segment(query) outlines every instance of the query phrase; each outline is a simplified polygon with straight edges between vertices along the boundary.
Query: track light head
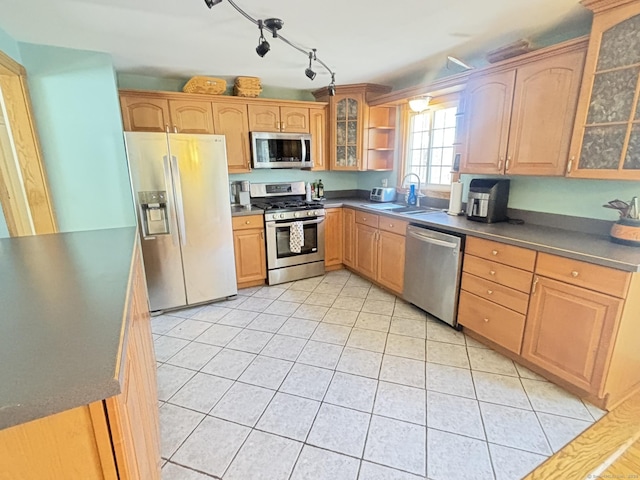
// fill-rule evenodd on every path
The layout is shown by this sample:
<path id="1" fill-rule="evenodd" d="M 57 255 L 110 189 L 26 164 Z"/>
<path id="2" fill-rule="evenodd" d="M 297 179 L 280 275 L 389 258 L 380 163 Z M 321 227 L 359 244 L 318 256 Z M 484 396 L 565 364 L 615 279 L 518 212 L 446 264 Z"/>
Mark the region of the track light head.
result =
<path id="1" fill-rule="evenodd" d="M 308 68 L 305 69 L 305 74 L 310 80 L 314 80 L 316 76 L 316 72 L 313 71 L 311 67 L 312 67 L 312 62 L 315 57 L 315 49 L 313 49 L 313 51 L 308 53 L 309 59 L 309 64 Z"/>
<path id="2" fill-rule="evenodd" d="M 206 5 L 210 9 L 214 6 L 222 2 L 222 0 L 204 0 Z"/>
<path id="3" fill-rule="evenodd" d="M 263 33 L 263 21 L 258 19 L 258 25 L 260 32 L 259 43 L 256 48 L 256 52 L 260 57 L 264 57 L 268 53 L 270 49 L 270 44 L 265 40 Z"/>

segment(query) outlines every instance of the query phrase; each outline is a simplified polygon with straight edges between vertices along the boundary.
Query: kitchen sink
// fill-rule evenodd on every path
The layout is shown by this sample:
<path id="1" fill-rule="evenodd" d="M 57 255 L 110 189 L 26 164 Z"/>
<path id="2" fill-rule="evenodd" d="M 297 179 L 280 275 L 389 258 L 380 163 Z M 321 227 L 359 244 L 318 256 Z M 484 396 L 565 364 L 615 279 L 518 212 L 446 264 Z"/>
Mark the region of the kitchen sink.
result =
<path id="1" fill-rule="evenodd" d="M 381 203 L 377 204 L 361 204 L 361 206 L 378 210 L 390 210 L 398 207 L 398 204 L 390 203 Z"/>
<path id="2" fill-rule="evenodd" d="M 389 210 L 394 213 L 400 213 L 410 215 L 415 215 L 425 213 L 439 212 L 443 210 L 431 207 L 404 206 L 405 207 L 395 208 Z"/>

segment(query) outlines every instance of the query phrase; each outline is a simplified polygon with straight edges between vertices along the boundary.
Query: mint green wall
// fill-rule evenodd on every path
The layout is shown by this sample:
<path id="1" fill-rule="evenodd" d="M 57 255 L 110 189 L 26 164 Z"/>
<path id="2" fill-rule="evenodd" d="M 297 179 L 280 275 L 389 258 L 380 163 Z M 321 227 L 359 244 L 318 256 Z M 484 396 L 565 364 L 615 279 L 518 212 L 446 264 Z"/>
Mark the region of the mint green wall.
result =
<path id="1" fill-rule="evenodd" d="M 177 78 L 159 77 L 119 72 L 117 76 L 119 88 L 124 89 L 157 90 L 168 91 L 180 91 L 190 78 Z M 258 98 L 270 98 L 292 100 L 311 101 L 315 100 L 310 91 L 267 86 L 263 85 L 263 91 Z M 227 89 L 224 95 L 233 95 L 233 91 L 234 77 L 217 77 L 224 79 L 227 83 Z"/>
<path id="2" fill-rule="evenodd" d="M 0 27 L 0 50 L 9 56 L 17 62 L 21 62 L 19 47 L 17 42 L 8 34 Z"/>
<path id="3" fill-rule="evenodd" d="M 27 71 L 31 97 L 55 211 L 60 231 L 72 231 L 109 228 L 135 225 L 116 84 L 111 58 L 108 54 L 31 44 L 20 43 L 21 60 Z"/>
<path id="4" fill-rule="evenodd" d="M 284 169 L 280 170 L 254 170 L 250 173 L 246 174 L 238 174 L 230 175 L 230 181 L 245 180 L 256 183 L 280 181 L 299 181 L 312 182 L 321 178 L 326 191 L 363 189 L 367 190 L 376 185 L 380 185 L 380 178 L 390 178 L 389 185 L 393 184 L 396 180 L 391 180 L 391 172 L 349 172 L 327 171 L 310 171 L 290 169 Z"/>

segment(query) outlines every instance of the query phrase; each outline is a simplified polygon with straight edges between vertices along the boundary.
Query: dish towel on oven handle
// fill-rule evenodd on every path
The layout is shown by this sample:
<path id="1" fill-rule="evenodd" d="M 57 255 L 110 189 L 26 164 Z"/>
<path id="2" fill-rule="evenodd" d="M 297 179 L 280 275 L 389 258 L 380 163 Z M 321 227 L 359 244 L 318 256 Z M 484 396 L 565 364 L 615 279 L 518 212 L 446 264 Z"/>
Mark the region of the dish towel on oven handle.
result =
<path id="1" fill-rule="evenodd" d="M 290 230 L 290 236 L 289 247 L 292 253 L 301 253 L 301 249 L 304 244 L 304 230 L 303 223 L 299 221 L 291 223 Z"/>

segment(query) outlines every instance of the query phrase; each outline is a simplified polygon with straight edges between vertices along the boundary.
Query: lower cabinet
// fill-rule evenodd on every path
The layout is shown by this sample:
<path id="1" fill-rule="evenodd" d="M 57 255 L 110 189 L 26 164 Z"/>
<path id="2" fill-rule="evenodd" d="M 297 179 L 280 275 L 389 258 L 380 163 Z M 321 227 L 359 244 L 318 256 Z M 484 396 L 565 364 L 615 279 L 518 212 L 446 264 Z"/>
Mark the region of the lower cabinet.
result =
<path id="1" fill-rule="evenodd" d="M 237 284 L 239 288 L 262 284 L 266 279 L 267 274 L 266 269 L 265 240 L 265 236 L 264 224 L 262 215 L 232 217 Z"/>
<path id="2" fill-rule="evenodd" d="M 343 208 L 343 224 L 344 228 L 343 233 L 343 264 L 354 269 L 355 266 L 355 210 L 348 208 Z"/>
<path id="3" fill-rule="evenodd" d="M 343 208 L 331 208 L 326 210 L 325 221 L 325 267 L 330 267 L 343 264 Z"/>
<path id="4" fill-rule="evenodd" d="M 68 410 L 9 428 L 0 431 L 0 459 L 11 459 L 2 462 L 1 479 L 37 480 L 50 479 L 115 480 L 161 480 L 160 440 L 155 357 L 154 352 L 145 282 L 140 253 L 137 247 L 130 282 L 130 293 L 125 320 L 129 330 L 123 334 L 119 366 L 122 391 L 119 395 Z"/>
<path id="5" fill-rule="evenodd" d="M 365 277 L 387 288 L 397 294 L 401 294 L 403 290 L 405 254 L 405 238 L 407 222 L 382 215 L 371 214 L 344 208 L 344 248 L 343 263 Z"/>

